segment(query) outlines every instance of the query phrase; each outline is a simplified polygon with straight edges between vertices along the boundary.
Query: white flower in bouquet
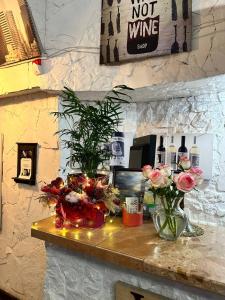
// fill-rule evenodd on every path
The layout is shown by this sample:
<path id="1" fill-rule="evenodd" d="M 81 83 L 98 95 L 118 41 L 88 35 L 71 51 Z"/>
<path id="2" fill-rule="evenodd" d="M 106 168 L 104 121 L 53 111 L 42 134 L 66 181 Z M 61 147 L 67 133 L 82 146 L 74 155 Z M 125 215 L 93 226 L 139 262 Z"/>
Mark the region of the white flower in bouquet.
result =
<path id="1" fill-rule="evenodd" d="M 77 193 L 73 191 L 71 191 L 67 196 L 66 194 L 65 200 L 71 203 L 75 203 L 79 202 L 79 201 L 81 198 L 81 194 Z"/>
<path id="2" fill-rule="evenodd" d="M 181 156 L 180 159 L 178 166 L 179 168 L 180 166 L 183 170 L 187 170 L 190 169 L 191 165 L 191 163 L 189 159 L 185 156 Z"/>

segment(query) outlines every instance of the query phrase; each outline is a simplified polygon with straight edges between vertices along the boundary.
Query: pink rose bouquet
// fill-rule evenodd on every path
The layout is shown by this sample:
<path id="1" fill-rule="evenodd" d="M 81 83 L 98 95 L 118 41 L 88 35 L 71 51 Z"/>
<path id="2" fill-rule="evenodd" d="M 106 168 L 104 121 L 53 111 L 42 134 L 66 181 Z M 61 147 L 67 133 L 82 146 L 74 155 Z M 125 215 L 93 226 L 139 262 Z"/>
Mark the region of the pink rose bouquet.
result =
<path id="1" fill-rule="evenodd" d="M 166 217 L 164 221 L 159 230 L 159 233 L 163 231 L 168 229 L 172 232 L 174 236 L 177 235 L 177 226 L 174 220 L 173 215 L 176 210 L 179 209 L 179 204 L 184 197 L 185 193 L 190 192 L 198 187 L 202 183 L 203 179 L 203 171 L 198 167 L 191 167 L 190 162 L 187 157 L 182 157 L 179 164 L 179 168 L 180 170 L 178 174 L 173 174 L 170 168 L 166 165 L 162 165 L 156 169 L 152 169 L 151 166 L 143 166 L 143 175 L 149 183 L 150 187 L 149 189 L 153 194 L 155 202 L 159 200 L 157 204 L 158 205 L 160 204 L 164 211 Z M 154 215 L 153 218 L 154 221 Z"/>

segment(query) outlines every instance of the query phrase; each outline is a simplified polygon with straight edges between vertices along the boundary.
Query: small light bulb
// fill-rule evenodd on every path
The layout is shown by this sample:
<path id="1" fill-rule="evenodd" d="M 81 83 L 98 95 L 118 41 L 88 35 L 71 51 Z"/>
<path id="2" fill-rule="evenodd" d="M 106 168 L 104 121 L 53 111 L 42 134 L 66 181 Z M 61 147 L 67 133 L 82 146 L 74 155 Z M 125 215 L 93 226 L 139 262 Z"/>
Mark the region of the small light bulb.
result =
<path id="1" fill-rule="evenodd" d="M 88 237 L 90 238 L 92 236 L 92 232 L 89 231 L 87 234 Z"/>

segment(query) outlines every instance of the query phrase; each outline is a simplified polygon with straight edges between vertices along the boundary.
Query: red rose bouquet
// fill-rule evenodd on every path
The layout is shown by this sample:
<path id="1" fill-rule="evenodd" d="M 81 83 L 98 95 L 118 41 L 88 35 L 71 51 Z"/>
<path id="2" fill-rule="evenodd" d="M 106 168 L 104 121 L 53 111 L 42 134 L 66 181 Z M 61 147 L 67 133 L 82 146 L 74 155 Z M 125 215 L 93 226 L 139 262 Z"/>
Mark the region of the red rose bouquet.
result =
<path id="1" fill-rule="evenodd" d="M 40 202 L 47 206 L 55 205 L 56 215 L 56 223 L 55 221 L 56 228 L 60 228 L 64 227 L 68 228 L 77 227 L 86 227 L 97 228 L 104 224 L 105 217 L 110 211 L 114 212 L 119 200 L 118 199 L 118 190 L 111 185 L 107 184 L 107 177 L 89 178 L 83 175 L 73 176 L 66 185 L 62 179 L 63 178 L 57 178 L 50 183 L 42 187 L 41 189 L 44 194 L 39 197 Z"/>

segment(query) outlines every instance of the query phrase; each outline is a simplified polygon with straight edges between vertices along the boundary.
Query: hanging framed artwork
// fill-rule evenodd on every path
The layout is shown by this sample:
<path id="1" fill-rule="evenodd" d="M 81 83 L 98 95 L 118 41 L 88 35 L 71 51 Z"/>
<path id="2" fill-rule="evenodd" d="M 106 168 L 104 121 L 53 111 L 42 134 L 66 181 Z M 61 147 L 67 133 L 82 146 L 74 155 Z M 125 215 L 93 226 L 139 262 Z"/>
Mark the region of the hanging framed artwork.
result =
<path id="1" fill-rule="evenodd" d="M 33 58 L 41 57 L 40 42 L 35 31 L 34 23 L 26 0 L 0 0 L 0 66 L 2 66 Z"/>
<path id="2" fill-rule="evenodd" d="M 100 55 L 100 64 L 113 64 L 134 59 L 171 54 L 175 54 L 181 52 L 187 52 L 191 50 L 192 13 L 192 0 L 115 0 L 102 0 L 101 34 Z"/>
<path id="3" fill-rule="evenodd" d="M 17 143 L 18 147 L 17 160 L 17 177 L 13 178 L 16 183 L 19 183 L 31 185 L 35 185 L 36 183 L 36 175 L 37 155 L 37 143 Z"/>

